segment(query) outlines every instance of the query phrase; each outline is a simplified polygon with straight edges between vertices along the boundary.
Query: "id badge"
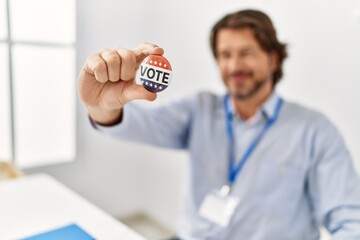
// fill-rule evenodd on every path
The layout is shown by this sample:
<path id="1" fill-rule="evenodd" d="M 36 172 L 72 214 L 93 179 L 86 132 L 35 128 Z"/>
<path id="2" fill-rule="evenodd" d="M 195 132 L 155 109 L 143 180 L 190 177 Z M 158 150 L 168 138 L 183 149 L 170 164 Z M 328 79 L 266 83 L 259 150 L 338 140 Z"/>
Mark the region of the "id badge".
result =
<path id="1" fill-rule="evenodd" d="M 233 196 L 229 195 L 230 190 L 229 186 L 224 185 L 220 191 L 215 191 L 212 193 L 207 194 L 202 203 L 199 212 L 200 216 L 222 227 L 227 227 L 229 224 L 233 215 L 234 215 L 235 210 L 239 203 L 239 199 Z"/>

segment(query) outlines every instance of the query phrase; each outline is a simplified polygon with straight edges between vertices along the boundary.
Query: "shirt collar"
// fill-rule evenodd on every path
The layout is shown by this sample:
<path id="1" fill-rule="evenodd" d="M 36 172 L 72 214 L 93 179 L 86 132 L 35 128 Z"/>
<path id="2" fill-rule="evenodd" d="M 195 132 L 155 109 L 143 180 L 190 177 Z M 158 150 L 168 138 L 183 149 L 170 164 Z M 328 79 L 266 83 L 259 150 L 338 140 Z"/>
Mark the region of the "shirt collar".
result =
<path id="1" fill-rule="evenodd" d="M 261 113 L 267 118 L 265 119 L 270 119 L 274 117 L 278 100 L 280 98 L 278 94 L 274 91 L 270 96 L 265 102 L 259 110 L 255 115 L 259 115 L 259 113 Z M 228 97 L 229 105 L 229 109 L 230 113 L 234 116 L 236 116 L 235 107 L 233 102 L 230 97 L 229 99 Z"/>
<path id="2" fill-rule="evenodd" d="M 276 110 L 277 104 L 280 98 L 278 94 L 274 91 L 272 94 L 266 101 L 261 108 L 261 110 L 265 115 L 267 119 L 271 119 L 275 117 Z"/>

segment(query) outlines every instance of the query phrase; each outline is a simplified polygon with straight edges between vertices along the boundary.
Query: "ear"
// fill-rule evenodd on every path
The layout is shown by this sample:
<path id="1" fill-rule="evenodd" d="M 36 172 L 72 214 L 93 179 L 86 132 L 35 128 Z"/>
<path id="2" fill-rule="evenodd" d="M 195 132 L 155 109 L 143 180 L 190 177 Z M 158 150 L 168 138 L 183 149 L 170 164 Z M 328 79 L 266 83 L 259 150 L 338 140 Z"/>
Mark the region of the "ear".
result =
<path id="1" fill-rule="evenodd" d="M 269 55 L 269 61 L 272 72 L 274 72 L 278 69 L 279 61 L 279 57 L 277 53 L 273 51 L 273 53 L 272 51 Z"/>

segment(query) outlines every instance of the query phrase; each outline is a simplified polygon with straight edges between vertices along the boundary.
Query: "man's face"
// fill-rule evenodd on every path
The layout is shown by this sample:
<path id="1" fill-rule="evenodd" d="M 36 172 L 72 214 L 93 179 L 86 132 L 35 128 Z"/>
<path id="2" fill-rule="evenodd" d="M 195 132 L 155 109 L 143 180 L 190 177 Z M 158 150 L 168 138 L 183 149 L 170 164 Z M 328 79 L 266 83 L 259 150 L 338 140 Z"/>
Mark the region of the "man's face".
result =
<path id="1" fill-rule="evenodd" d="M 242 29 L 222 29 L 218 31 L 217 36 L 216 43 L 217 62 L 224 82 L 227 87 L 230 94 L 238 99 L 247 99 L 255 95 L 266 84 L 272 84 L 272 75 L 277 66 L 276 61 L 275 54 L 269 54 L 262 49 L 256 39 L 252 30 L 248 28 Z"/>

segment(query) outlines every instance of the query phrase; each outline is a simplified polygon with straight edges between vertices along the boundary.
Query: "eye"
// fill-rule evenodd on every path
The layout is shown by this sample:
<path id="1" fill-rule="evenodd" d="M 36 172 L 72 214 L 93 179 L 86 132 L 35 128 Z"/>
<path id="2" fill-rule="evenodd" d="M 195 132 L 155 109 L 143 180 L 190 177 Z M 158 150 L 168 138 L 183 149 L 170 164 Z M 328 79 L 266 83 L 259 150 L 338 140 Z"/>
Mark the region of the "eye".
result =
<path id="1" fill-rule="evenodd" d="M 232 55 L 228 52 L 221 52 L 218 54 L 218 58 L 221 59 L 229 59 L 231 56 Z"/>
<path id="2" fill-rule="evenodd" d="M 252 50 L 248 49 L 244 50 L 239 54 L 243 57 L 245 57 L 253 55 L 254 53 Z"/>

